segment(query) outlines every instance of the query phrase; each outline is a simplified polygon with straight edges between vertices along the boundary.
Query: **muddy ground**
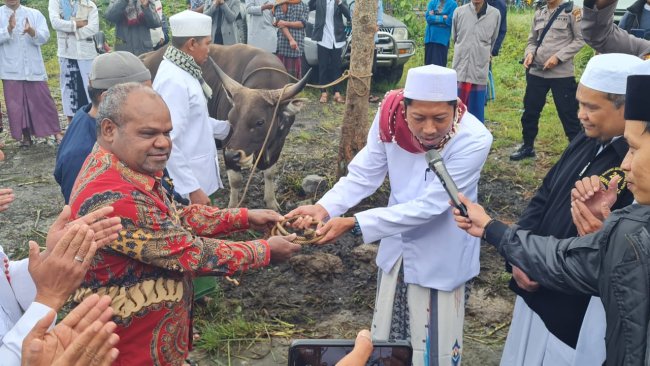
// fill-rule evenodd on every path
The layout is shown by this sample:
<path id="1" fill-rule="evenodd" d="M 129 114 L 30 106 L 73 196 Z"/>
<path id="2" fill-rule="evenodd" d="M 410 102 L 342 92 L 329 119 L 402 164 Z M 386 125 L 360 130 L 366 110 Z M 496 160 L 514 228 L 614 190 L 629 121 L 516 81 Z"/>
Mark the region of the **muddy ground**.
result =
<path id="1" fill-rule="evenodd" d="M 346 235 L 338 243 L 320 247 L 306 247 L 301 255 L 288 263 L 236 276 L 241 283 L 238 287 L 221 280 L 224 306 L 247 319 L 283 325 L 276 330 L 267 332 L 270 336 L 260 336 L 260 342 L 230 347 L 230 354 L 210 355 L 200 351 L 194 354 L 201 364 L 266 365 L 286 365 L 287 344 L 294 338 L 353 338 L 356 330 L 370 326 L 376 283 L 376 269 L 373 256 L 377 248 L 373 244 L 363 245 L 360 238 Z M 29 148 L 20 148 L 10 139 L 6 131 L 0 134 L 0 144 L 5 141 L 6 160 L 0 163 L 0 187 L 14 188 L 16 201 L 9 210 L 0 214 L 0 243 L 18 256 L 22 254 L 28 240 L 34 239 L 42 243 L 44 234 L 64 203 L 59 188 L 52 176 L 56 147 L 41 142 Z M 315 197 L 307 197 L 301 192 L 300 183 L 303 177 L 310 174 L 325 176 L 332 183 L 337 152 L 339 128 L 331 121 L 340 119 L 343 110 L 341 106 L 324 106 L 310 102 L 297 119 L 281 157 L 277 190 L 278 200 L 285 212 Z M 505 288 L 509 277 L 503 273 L 503 262 L 491 247 L 482 246 L 481 274 L 475 279 L 467 308 L 463 354 L 463 365 L 497 365 L 504 339 L 507 333 L 514 296 Z M 483 176 L 480 185 L 480 200 L 489 202 L 489 210 L 499 213 L 501 218 L 513 219 L 524 206 L 524 188 L 513 184 L 501 177 Z M 244 206 L 262 207 L 261 175 L 257 174 Z M 374 196 L 361 203 L 357 210 L 384 204 L 388 200 L 385 187 Z M 199 306 L 200 319 L 209 320 L 211 306 Z M 227 189 L 217 194 L 216 203 L 224 207 L 227 199 Z M 505 152 L 494 151 L 488 159 L 506 159 Z M 316 257 L 321 265 L 315 267 L 309 265 Z"/>

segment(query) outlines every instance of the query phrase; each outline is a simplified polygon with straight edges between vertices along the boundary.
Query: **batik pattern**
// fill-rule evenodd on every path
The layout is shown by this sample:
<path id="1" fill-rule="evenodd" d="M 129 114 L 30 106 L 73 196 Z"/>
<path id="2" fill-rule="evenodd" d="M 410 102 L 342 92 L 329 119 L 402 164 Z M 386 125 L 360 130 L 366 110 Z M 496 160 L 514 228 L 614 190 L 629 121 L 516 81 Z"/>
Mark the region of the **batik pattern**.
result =
<path id="1" fill-rule="evenodd" d="M 117 334 L 122 338 L 118 345 L 120 355 L 116 364 L 141 365 L 181 365 L 186 358 L 190 342 L 190 316 L 193 296 L 192 279 L 199 275 L 228 275 L 268 264 L 270 257 L 269 245 L 264 241 L 233 242 L 213 237 L 249 228 L 247 209 L 222 209 L 198 205 L 177 208 L 165 193 L 161 183 L 162 172 L 154 177 L 141 174 L 130 169 L 113 155 L 97 145 L 84 164 L 73 190 L 71 204 L 74 218 L 106 205 L 114 206 L 114 216 L 121 217 L 123 227 L 117 240 L 98 252 L 82 285 L 72 299 L 77 303 L 93 293 L 110 295 L 115 313 L 114 320 L 118 325 Z"/>

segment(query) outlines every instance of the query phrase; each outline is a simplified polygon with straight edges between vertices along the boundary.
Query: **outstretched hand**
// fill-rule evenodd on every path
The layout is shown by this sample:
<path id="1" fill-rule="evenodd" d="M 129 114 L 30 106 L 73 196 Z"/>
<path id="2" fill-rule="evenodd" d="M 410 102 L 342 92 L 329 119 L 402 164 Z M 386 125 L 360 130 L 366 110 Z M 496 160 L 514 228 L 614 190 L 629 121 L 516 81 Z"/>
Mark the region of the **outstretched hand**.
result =
<path id="1" fill-rule="evenodd" d="M 309 205 L 300 206 L 286 214 L 285 217 L 288 219 L 292 218 L 296 216 L 310 216 L 314 220 L 323 221 L 329 218 L 329 214 L 323 206 L 319 204 Z"/>
<path id="2" fill-rule="evenodd" d="M 458 193 L 458 197 L 461 203 L 465 205 L 467 209 L 468 217 L 462 216 L 461 212 L 457 208 L 453 207 L 453 202 L 449 202 L 453 209 L 454 217 L 458 227 L 464 230 L 471 235 L 477 237 L 482 237 L 484 232 L 484 228 L 491 219 L 482 206 L 472 202 L 462 193 Z"/>
<path id="3" fill-rule="evenodd" d="M 324 236 L 316 244 L 323 244 L 328 243 L 334 241 L 344 234 L 348 232 L 354 228 L 355 222 L 355 217 L 336 217 L 329 220 L 328 222 L 317 228 L 315 234 L 319 236 Z"/>
<path id="4" fill-rule="evenodd" d="M 277 223 L 284 220 L 284 217 L 278 213 L 272 210 L 266 209 L 252 209 L 248 211 L 248 220 L 250 228 L 259 231 L 264 231 L 268 229 Z"/>
<path id="5" fill-rule="evenodd" d="M 274 236 L 270 237 L 267 241 L 271 250 L 270 259 L 271 263 L 278 263 L 286 261 L 290 259 L 293 255 L 297 253 L 302 249 L 301 245 L 293 243 L 297 236 L 296 233 L 285 236 Z"/>

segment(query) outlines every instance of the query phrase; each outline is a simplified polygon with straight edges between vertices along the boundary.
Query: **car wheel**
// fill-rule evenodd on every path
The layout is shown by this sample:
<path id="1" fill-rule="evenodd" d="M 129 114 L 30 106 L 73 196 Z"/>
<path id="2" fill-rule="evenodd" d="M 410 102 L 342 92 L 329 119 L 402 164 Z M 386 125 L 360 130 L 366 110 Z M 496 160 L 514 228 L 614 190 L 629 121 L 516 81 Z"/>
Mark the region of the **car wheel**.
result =
<path id="1" fill-rule="evenodd" d="M 377 74 L 375 78 L 375 82 L 384 82 L 388 83 L 392 86 L 398 83 L 401 79 L 403 74 L 404 66 L 403 65 L 394 67 L 386 68 L 377 68 Z"/>

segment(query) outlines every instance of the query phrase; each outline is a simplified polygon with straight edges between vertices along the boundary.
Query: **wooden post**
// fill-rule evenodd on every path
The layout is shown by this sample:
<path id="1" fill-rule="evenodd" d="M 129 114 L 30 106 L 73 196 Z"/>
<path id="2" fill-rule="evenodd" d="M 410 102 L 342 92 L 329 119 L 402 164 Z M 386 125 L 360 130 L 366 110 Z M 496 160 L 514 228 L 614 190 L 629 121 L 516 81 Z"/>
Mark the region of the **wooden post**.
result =
<path id="1" fill-rule="evenodd" d="M 346 108 L 343 121 L 339 149 L 337 171 L 337 178 L 347 175 L 347 166 L 355 155 L 364 147 L 369 127 L 368 122 L 369 97 L 371 81 L 372 62 L 375 48 L 374 39 L 377 21 L 377 14 L 378 0 L 356 0 L 352 20 L 352 37 L 350 67 L 350 77 L 348 81 L 346 96 Z"/>

